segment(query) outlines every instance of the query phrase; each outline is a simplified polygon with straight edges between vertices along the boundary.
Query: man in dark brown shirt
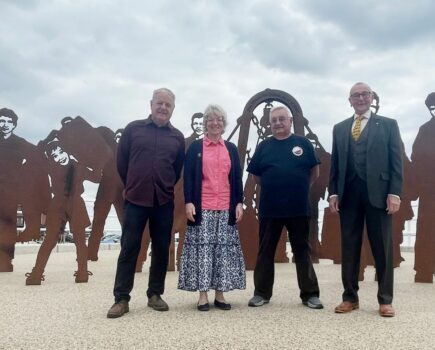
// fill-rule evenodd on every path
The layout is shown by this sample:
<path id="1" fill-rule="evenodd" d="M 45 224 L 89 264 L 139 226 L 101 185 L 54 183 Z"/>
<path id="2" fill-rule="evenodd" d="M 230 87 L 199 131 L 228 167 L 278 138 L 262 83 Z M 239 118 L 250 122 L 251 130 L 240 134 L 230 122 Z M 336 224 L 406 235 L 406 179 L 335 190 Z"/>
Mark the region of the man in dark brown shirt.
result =
<path id="1" fill-rule="evenodd" d="M 115 303 L 108 312 L 107 317 L 112 318 L 120 317 L 129 310 L 130 293 L 133 286 L 136 261 L 140 250 L 142 235 L 148 219 L 152 243 L 152 254 L 147 294 L 148 298 L 148 306 L 158 311 L 166 311 L 170 308 L 161 297 L 164 291 L 164 285 L 168 261 L 171 230 L 173 221 L 174 199 L 174 186 L 179 179 L 184 159 L 185 146 L 184 137 L 181 132 L 172 126 L 169 121 L 175 106 L 175 96 L 169 89 L 163 88 L 154 91 L 151 103 L 151 114 L 148 119 L 134 121 L 127 125 L 119 143 L 117 158 L 117 168 L 125 187 L 125 195 L 124 218 L 121 242 L 121 250 L 118 260 L 114 291 Z"/>

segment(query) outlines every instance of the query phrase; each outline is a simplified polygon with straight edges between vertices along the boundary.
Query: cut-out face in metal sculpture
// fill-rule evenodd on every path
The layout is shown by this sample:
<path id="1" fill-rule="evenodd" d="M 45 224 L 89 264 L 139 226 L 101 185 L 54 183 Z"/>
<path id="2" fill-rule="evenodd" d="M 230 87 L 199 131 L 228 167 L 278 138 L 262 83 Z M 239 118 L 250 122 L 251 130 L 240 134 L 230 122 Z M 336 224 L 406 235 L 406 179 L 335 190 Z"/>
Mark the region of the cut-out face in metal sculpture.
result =
<path id="1" fill-rule="evenodd" d="M 9 138 L 16 127 L 17 122 L 17 118 L 9 117 L 11 116 L 7 116 L 3 115 L 6 113 L 1 113 L 0 111 L 0 138 L 5 139 Z"/>
<path id="2" fill-rule="evenodd" d="M 199 138 L 203 133 L 203 114 L 201 113 L 195 113 L 192 117 L 191 123 L 191 127 L 193 131 L 198 137 Z"/>
<path id="3" fill-rule="evenodd" d="M 52 144 L 51 148 L 49 143 L 49 149 L 45 152 L 47 152 L 47 156 L 53 160 L 56 163 L 60 165 L 65 166 L 69 164 L 70 158 L 69 154 L 61 148 L 60 143 L 55 143 L 57 144 Z"/>
<path id="4" fill-rule="evenodd" d="M 434 116 L 435 118 L 435 92 L 431 92 L 427 97 L 425 101 L 425 103 L 429 111 L 433 118 Z"/>

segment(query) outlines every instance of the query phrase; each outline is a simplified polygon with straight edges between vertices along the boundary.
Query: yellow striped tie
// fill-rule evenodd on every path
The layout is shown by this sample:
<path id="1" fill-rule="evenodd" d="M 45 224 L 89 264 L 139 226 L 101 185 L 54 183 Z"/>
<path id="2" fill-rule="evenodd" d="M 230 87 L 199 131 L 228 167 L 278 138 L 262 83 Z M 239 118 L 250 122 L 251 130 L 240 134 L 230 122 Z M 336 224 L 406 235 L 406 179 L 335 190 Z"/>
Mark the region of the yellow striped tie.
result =
<path id="1" fill-rule="evenodd" d="M 357 117 L 356 120 L 354 127 L 352 131 L 352 136 L 355 141 L 356 141 L 359 139 L 361 132 L 361 123 L 362 121 L 365 117 L 362 115 L 361 115 Z"/>

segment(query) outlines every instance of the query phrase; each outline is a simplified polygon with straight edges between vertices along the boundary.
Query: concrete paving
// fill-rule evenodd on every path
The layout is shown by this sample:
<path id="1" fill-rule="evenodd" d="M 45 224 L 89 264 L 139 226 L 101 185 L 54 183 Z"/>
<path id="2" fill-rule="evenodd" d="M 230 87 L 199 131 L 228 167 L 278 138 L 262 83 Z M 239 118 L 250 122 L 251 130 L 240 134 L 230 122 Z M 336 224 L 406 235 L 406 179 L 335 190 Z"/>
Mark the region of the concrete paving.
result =
<path id="1" fill-rule="evenodd" d="M 94 273 L 87 284 L 75 284 L 73 274 L 76 267 L 74 251 L 65 251 L 51 254 L 45 274 L 46 281 L 40 286 L 25 286 L 25 273 L 30 271 L 37 255 L 28 249 L 27 254 L 17 254 L 14 262 L 15 270 L 11 273 L 0 273 L 0 297 L 3 303 L 0 318 L 0 349 L 263 349 L 435 349 L 435 286 L 431 284 L 414 284 L 413 253 L 404 253 L 405 261 L 395 274 L 395 299 L 396 317 L 390 319 L 378 317 L 376 296 L 377 288 L 372 267 L 366 270 L 366 280 L 360 284 L 360 309 L 349 314 L 340 315 L 332 312 L 341 299 L 340 266 L 325 260 L 315 266 L 321 289 L 321 298 L 326 308 L 322 310 L 312 310 L 302 305 L 299 299 L 294 264 L 276 264 L 274 296 L 269 304 L 258 308 L 249 308 L 247 303 L 253 292 L 252 271 L 247 272 L 247 290 L 228 293 L 226 297 L 233 307 L 232 311 L 223 311 L 213 308 L 208 312 L 196 311 L 197 294 L 176 290 L 178 273 L 168 272 L 164 298 L 170 306 L 169 312 L 157 312 L 147 307 L 146 291 L 148 278 L 148 261 L 144 267 L 144 273 L 137 274 L 130 304 L 130 312 L 120 319 L 106 319 L 106 313 L 113 302 L 112 291 L 118 250 L 105 250 L 101 252 L 99 261 L 90 263 L 90 270 Z M 213 294 L 208 298 L 213 302 Z"/>

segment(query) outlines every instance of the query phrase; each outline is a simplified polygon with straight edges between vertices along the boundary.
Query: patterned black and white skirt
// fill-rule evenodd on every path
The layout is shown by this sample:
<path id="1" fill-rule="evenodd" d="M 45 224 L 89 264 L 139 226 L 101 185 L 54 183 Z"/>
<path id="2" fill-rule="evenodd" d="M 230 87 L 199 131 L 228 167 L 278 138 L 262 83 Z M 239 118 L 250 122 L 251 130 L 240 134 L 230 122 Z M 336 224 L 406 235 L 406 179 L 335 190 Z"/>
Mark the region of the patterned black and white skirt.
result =
<path id="1" fill-rule="evenodd" d="M 228 221 L 229 215 L 228 211 L 208 210 L 202 210 L 202 224 L 198 226 L 188 226 L 185 238 L 182 252 L 178 285 L 179 289 L 190 291 L 207 291 L 211 289 L 226 292 L 235 289 L 246 289 L 245 265 L 238 232 L 236 225 L 232 226 L 228 225 Z"/>

